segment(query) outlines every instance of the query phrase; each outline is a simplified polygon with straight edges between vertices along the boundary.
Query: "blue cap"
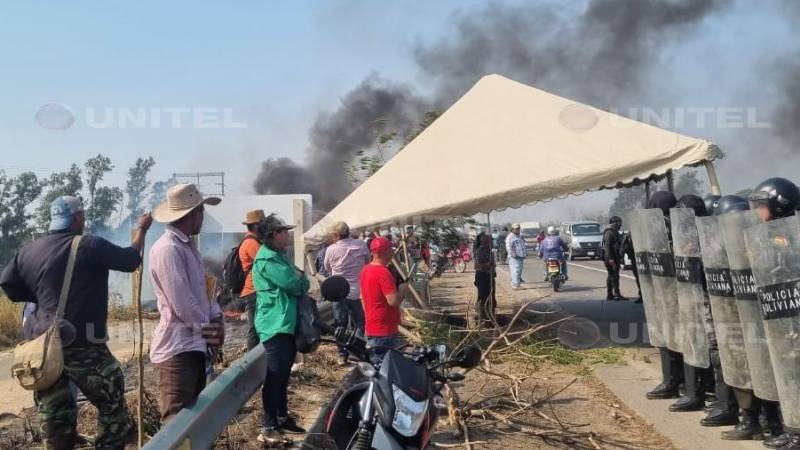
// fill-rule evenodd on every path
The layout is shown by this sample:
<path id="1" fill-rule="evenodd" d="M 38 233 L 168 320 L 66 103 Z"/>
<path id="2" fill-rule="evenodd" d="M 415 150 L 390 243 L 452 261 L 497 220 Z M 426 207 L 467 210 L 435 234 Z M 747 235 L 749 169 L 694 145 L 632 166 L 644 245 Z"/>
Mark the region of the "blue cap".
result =
<path id="1" fill-rule="evenodd" d="M 60 196 L 51 203 L 50 214 L 51 221 L 50 222 L 49 231 L 61 231 L 70 227 L 73 223 L 75 214 L 83 211 L 83 206 L 80 198 L 73 196 Z"/>

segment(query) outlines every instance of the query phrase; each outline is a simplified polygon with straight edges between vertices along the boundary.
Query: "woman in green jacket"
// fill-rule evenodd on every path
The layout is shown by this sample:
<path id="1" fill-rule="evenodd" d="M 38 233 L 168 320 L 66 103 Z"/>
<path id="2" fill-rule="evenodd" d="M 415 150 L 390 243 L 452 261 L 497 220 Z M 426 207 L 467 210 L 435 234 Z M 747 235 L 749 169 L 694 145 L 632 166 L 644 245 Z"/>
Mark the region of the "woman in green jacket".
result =
<path id="1" fill-rule="evenodd" d="M 254 260 L 252 272 L 256 296 L 255 329 L 265 349 L 267 367 L 262 392 L 263 416 L 263 426 L 258 437 L 259 442 L 271 444 L 286 442 L 282 432 L 299 433 L 306 432 L 288 415 L 287 398 L 288 384 L 292 365 L 296 355 L 295 339 L 294 335 L 297 318 L 297 298 L 308 293 L 309 282 L 302 271 L 298 270 L 284 252 L 289 244 L 289 231 L 292 227 L 287 225 L 273 214 L 257 225 L 257 235 L 262 245 Z"/>

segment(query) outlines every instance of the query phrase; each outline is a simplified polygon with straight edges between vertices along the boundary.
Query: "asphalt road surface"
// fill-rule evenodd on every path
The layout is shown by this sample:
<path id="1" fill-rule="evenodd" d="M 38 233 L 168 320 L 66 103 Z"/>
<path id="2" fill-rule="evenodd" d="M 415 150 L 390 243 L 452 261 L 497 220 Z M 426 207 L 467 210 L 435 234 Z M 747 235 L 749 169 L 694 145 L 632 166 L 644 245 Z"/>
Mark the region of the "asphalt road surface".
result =
<path id="1" fill-rule="evenodd" d="M 623 271 L 621 275 L 621 290 L 623 295 L 628 297 L 628 301 L 606 301 L 606 271 L 601 261 L 582 259 L 568 262 L 569 280 L 562 286 L 561 290 L 549 297 L 547 302 L 533 305 L 534 309 L 544 311 L 554 307 L 568 314 L 587 319 L 597 324 L 602 337 L 597 345 L 642 346 L 646 341 L 646 326 L 643 305 L 634 303 L 639 294 L 632 271 Z M 523 268 L 523 287 L 532 288 L 545 288 L 549 285 L 544 280 L 544 270 L 542 261 L 536 258 L 530 258 L 525 261 Z"/>

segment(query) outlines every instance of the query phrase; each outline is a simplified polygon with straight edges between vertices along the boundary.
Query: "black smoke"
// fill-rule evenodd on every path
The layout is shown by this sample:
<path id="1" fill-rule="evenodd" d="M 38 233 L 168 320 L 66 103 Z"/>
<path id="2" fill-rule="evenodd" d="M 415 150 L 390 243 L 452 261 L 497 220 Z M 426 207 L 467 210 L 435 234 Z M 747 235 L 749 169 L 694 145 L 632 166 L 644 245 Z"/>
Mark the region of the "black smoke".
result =
<path id="1" fill-rule="evenodd" d="M 563 12 L 542 4 L 513 6 L 493 4 L 482 10 L 457 16 L 454 23 L 454 33 L 441 42 L 430 45 L 419 45 L 415 50 L 415 58 L 423 73 L 431 78 L 438 86 L 438 104 L 449 105 L 485 74 L 498 73 L 519 81 L 602 107 L 619 102 L 620 97 L 633 97 L 640 93 L 649 71 L 659 60 L 663 49 L 685 34 L 690 27 L 696 27 L 705 17 L 729 4 L 728 0 L 687 0 L 675 1 L 653 0 L 593 0 L 577 15 L 564 16 Z"/>
<path id="2" fill-rule="evenodd" d="M 428 107 L 425 101 L 416 95 L 410 86 L 388 80 L 372 74 L 346 95 L 336 111 L 320 113 L 309 131 L 308 166 L 302 166 L 287 158 L 271 159 L 263 163 L 261 171 L 254 182 L 254 188 L 257 194 L 312 193 L 315 205 L 324 209 L 331 209 L 354 189 L 351 182 L 347 179 L 344 168 L 350 165 L 357 152 L 374 148 L 376 141 L 379 120 L 384 120 L 400 136 L 405 136 L 415 128 L 419 119 Z"/>
<path id="3" fill-rule="evenodd" d="M 641 93 L 649 71 L 659 60 L 661 53 L 673 40 L 682 38 L 712 13 L 729 4 L 729 0 L 591 0 L 581 9 L 570 14 L 541 4 L 513 6 L 494 4 L 455 16 L 452 31 L 440 42 L 416 45 L 414 58 L 422 74 L 435 89 L 431 99 L 420 98 L 410 86 L 394 82 L 372 74 L 346 95 L 336 111 L 319 114 L 310 131 L 306 167 L 284 158 L 266 161 L 253 186 L 258 194 L 312 193 L 315 205 L 330 210 L 354 188 L 342 169 L 356 158 L 357 152 L 375 147 L 375 121 L 383 117 L 400 136 L 406 136 L 419 122 L 427 110 L 444 110 L 484 75 L 495 73 L 601 107 L 619 103 L 621 98 L 633 98 Z"/>

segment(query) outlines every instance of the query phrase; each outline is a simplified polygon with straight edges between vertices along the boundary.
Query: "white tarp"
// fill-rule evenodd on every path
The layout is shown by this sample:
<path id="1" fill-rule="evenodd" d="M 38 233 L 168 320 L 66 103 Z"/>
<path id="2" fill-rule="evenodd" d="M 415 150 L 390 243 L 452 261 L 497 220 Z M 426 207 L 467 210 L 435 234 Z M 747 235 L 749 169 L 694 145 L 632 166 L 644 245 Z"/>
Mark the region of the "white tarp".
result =
<path id="1" fill-rule="evenodd" d="M 722 152 L 711 142 L 682 135 L 596 109 L 496 75 L 490 75 L 483 78 L 437 120 L 305 234 L 306 244 L 318 244 L 332 222 L 343 220 L 356 229 L 392 223 L 416 223 L 435 217 L 466 215 L 519 206 L 599 189 L 617 187 L 664 174 L 668 171 L 723 157 Z"/>

